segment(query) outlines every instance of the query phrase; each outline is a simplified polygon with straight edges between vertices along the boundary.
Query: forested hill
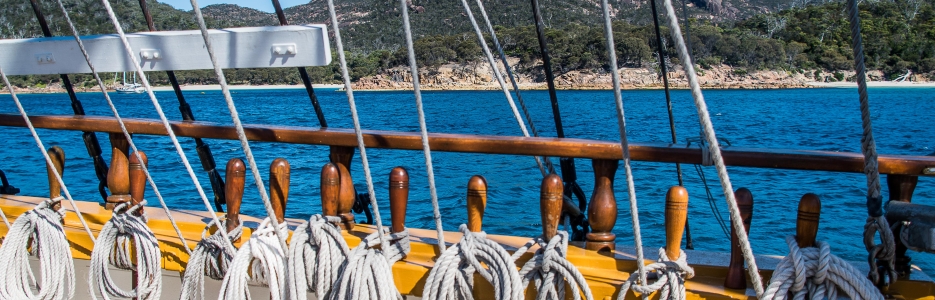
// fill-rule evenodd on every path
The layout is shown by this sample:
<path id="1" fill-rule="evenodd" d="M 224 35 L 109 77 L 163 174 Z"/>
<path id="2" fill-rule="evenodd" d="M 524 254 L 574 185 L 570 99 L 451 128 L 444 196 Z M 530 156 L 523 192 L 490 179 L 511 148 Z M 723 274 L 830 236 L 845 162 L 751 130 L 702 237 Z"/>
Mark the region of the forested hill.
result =
<path id="1" fill-rule="evenodd" d="M 834 74 L 833 80 L 847 80 L 841 72 L 853 68 L 848 25 L 841 0 L 686 0 L 691 22 L 691 42 L 695 61 L 702 69 L 725 65 L 734 68 L 738 74 L 767 69 L 808 75 L 817 80 L 828 80 L 823 74 Z M 883 79 L 891 79 L 908 71 L 935 79 L 935 4 L 928 0 L 863 0 L 860 6 L 868 68 L 882 72 Z M 406 63 L 398 1 L 370 0 L 343 0 L 336 3 L 354 80 L 379 74 Z M 540 0 L 553 63 L 558 74 L 575 71 L 603 73 L 608 69 L 601 25 L 600 2 L 596 0 Z M 417 57 L 421 66 L 431 68 L 450 63 L 472 63 L 480 61 L 481 51 L 459 0 L 410 0 L 408 7 L 414 32 Z M 541 79 L 541 62 L 528 0 L 485 1 L 486 9 L 497 29 L 507 55 L 518 59 L 517 72 Z M 615 40 L 621 67 L 658 69 L 649 2 L 637 0 L 613 1 Z M 36 37 L 42 35 L 29 3 L 21 0 L 0 0 L 0 38 Z M 203 8 L 209 28 L 279 25 L 275 15 L 234 5 L 212 5 Z M 63 0 L 82 34 L 113 33 L 99 0 Z M 291 69 L 266 69 L 262 70 L 229 70 L 228 80 L 240 84 L 296 84 L 299 76 Z M 149 0 L 157 29 L 164 30 L 195 29 L 191 13 Z M 326 0 L 313 0 L 307 4 L 286 8 L 285 14 L 290 24 L 327 22 Z M 145 31 L 146 27 L 137 0 L 110 0 L 126 32 Z M 55 1 L 40 0 L 55 35 L 70 35 Z M 188 84 L 210 84 L 216 80 L 210 71 L 178 72 L 181 82 Z M 308 68 L 315 82 L 337 82 L 340 78 L 334 63 L 331 67 Z M 55 83 L 58 76 L 15 77 L 14 82 L 19 86 Z M 665 62 L 673 67 L 679 65 L 667 27 L 662 29 L 670 57 Z M 75 76 L 79 85 L 94 86 L 89 76 Z M 165 84 L 164 74 L 153 72 L 151 79 L 158 84 Z M 656 4 L 662 10 L 662 0 Z M 674 0 L 680 10 L 681 2 Z"/>

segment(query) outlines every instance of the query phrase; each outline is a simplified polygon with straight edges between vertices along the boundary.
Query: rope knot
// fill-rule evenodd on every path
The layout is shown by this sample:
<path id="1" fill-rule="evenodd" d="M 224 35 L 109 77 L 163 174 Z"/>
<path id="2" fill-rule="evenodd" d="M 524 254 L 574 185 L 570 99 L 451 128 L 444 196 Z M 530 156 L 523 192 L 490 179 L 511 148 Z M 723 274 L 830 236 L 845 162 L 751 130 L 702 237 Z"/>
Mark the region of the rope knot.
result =
<path id="1" fill-rule="evenodd" d="M 882 300 L 883 296 L 877 288 L 857 269 L 845 261 L 830 253 L 830 247 L 826 242 L 818 241 L 815 247 L 799 248 L 794 236 L 786 236 L 786 243 L 791 251 L 777 266 L 762 299 L 785 299 L 791 297 L 797 299 L 803 299 L 807 297 L 813 299 L 838 299 L 838 291 L 844 292 L 849 299 L 873 299 Z"/>

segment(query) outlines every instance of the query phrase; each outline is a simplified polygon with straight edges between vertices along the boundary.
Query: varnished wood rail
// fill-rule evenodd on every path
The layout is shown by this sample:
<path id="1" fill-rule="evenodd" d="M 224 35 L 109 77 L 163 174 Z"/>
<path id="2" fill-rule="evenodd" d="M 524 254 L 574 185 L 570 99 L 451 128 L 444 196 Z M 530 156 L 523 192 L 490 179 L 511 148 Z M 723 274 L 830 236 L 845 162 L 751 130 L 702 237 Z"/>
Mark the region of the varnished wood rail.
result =
<path id="1" fill-rule="evenodd" d="M 619 143 L 615 141 L 601 141 L 595 140 L 451 134 L 429 134 L 431 147 L 434 151 L 567 157 L 620 160 L 622 156 Z M 728 147 L 722 151 L 726 163 L 731 166 L 831 171 L 838 172 L 863 172 L 863 156 L 858 153 L 800 150 L 787 150 Z M 320 128 L 247 124 L 245 130 L 248 139 L 256 141 L 326 145 L 349 147 L 357 146 L 354 131 L 349 129 Z M 683 145 L 659 143 L 630 143 L 631 160 L 699 164 L 702 159 L 699 148 L 687 148 Z M 36 128 L 116 133 L 120 132 L 116 119 L 109 117 L 77 116 L 31 116 L 31 120 Z M 935 168 L 935 156 L 879 155 L 879 171 L 885 174 L 924 175 L 924 169 Z M 399 132 L 366 130 L 363 135 L 367 147 L 412 150 L 421 150 L 420 134 L 416 132 Z M 217 123 L 176 121 L 171 124 L 177 136 L 237 140 L 234 127 Z M 127 129 L 133 134 L 167 135 L 165 128 L 157 119 L 124 119 Z M 20 115 L 0 114 L 0 126 L 25 127 L 25 123 Z"/>

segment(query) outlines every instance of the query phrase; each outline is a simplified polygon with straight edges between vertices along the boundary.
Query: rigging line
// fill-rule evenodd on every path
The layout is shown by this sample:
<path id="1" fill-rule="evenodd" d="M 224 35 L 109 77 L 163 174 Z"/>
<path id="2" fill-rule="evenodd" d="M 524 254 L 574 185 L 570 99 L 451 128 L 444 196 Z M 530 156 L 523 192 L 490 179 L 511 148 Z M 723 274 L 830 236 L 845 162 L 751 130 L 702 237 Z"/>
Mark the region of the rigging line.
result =
<path id="1" fill-rule="evenodd" d="M 358 116 L 348 69 L 336 13 L 334 6 L 333 0 L 327 0 L 333 30 L 335 35 L 335 41 L 340 63 L 342 76 L 353 122 L 359 150 L 361 153 L 361 161 L 367 185 L 369 197 L 377 227 L 376 229 L 382 249 L 385 251 L 389 249 L 383 229 L 382 220 L 377 202 L 368 160 L 366 153 L 366 149 Z"/>
<path id="2" fill-rule="evenodd" d="M 50 157 L 46 151 L 46 149 L 27 114 L 14 90 L 13 86 L 5 73 L 0 67 L 0 76 L 9 90 L 10 94 L 32 135 L 48 166 L 54 166 Z M 58 182 L 66 198 L 70 203 L 84 229 L 93 243 L 96 243 L 96 239 L 89 227 L 75 201 L 68 190 L 60 174 L 56 168 L 52 167 L 50 169 Z M 11 228 L 5 214 L 3 214 L 3 219 L 7 224 L 7 228 Z"/>
<path id="3" fill-rule="evenodd" d="M 667 55 L 665 47 L 664 48 L 660 30 L 660 25 L 658 19 L 658 15 L 655 0 L 649 0 L 653 17 L 654 27 L 657 44 L 657 49 L 658 59 L 663 80 L 667 109 L 672 144 L 677 143 L 677 135 L 674 123 L 673 109 L 670 92 L 667 66 L 665 58 Z M 680 163 L 675 163 L 676 166 L 677 176 L 679 186 L 684 186 L 682 170 Z"/>
<path id="4" fill-rule="evenodd" d="M 328 127 L 324 114 L 319 102 L 310 78 L 305 67 L 301 66 L 297 68 L 310 100 L 312 103 L 321 128 Z M 272 0 L 277 16 L 281 26 L 289 25 L 278 0 Z"/>
<path id="5" fill-rule="evenodd" d="M 629 200 L 635 250 L 637 255 L 636 262 L 637 262 L 640 284 L 646 284 L 647 280 L 646 270 L 640 228 L 638 208 L 634 181 L 630 163 L 630 155 L 626 127 L 625 113 L 620 88 L 620 81 L 618 73 L 616 51 L 614 42 L 608 2 L 607 0 L 602 0 L 601 5 L 604 18 L 604 32 L 610 62 L 619 131 L 621 139 L 621 145 L 623 161 L 626 176 L 628 199 Z M 644 294 L 642 296 L 645 300 L 648 295 Z"/>
<path id="6" fill-rule="evenodd" d="M 214 201 L 215 207 L 218 212 L 223 212 L 223 208 L 222 204 L 225 204 L 226 200 L 224 187 L 225 183 L 216 169 L 216 164 L 210 147 L 199 137 L 193 137 L 196 144 L 196 150 L 203 168 L 208 174 L 214 196 Z M 195 121 L 190 105 L 186 101 L 174 72 L 170 70 L 165 71 L 179 102 L 179 110 L 184 121 Z M 139 0 L 139 3 L 150 32 L 156 32 L 153 19 L 148 7 L 146 0 Z"/>
<path id="7" fill-rule="evenodd" d="M 677 47 L 678 53 L 687 77 L 692 93 L 703 134 L 709 148 L 710 154 L 717 170 L 723 192 L 729 207 L 731 223 L 741 245 L 741 249 L 747 266 L 749 277 L 758 298 L 762 298 L 764 291 L 762 280 L 744 227 L 736 201 L 729 176 L 705 101 L 693 65 L 690 61 L 674 9 L 670 0 L 663 0 L 672 35 Z"/>
<path id="8" fill-rule="evenodd" d="M 483 51 L 500 86 L 508 102 L 516 120 L 522 132 L 525 137 L 530 137 L 525 124 L 523 118 L 520 114 L 508 88 L 505 83 L 491 52 L 484 38 L 481 30 L 474 17 L 467 0 L 461 0 L 467 16 L 471 22 Z M 548 174 L 539 155 L 534 157 L 537 165 L 543 177 L 547 176 Z M 509 69 L 509 65 L 505 64 L 505 68 Z"/>
<path id="9" fill-rule="evenodd" d="M 683 21 L 685 28 L 685 38 L 687 41 L 686 45 L 688 51 L 688 55 L 692 63 L 694 63 L 692 44 L 692 40 L 690 34 L 691 30 L 690 27 L 690 23 L 687 5 L 687 0 L 681 0 L 683 17 Z"/>
<path id="10" fill-rule="evenodd" d="M 107 193 L 105 190 L 108 167 L 105 161 L 101 155 L 102 151 L 95 132 L 84 131 L 82 137 L 87 150 L 93 161 L 96 175 L 98 179 L 98 190 L 102 198 L 102 201 L 106 201 Z M 63 84 L 70 98 L 73 111 L 75 115 L 86 115 L 82 104 L 75 94 L 73 86 L 67 74 L 60 74 Z M 49 37 L 53 36 L 39 5 L 37 0 L 29 0 L 44 36 Z"/>
<path id="11" fill-rule="evenodd" d="M 140 161 L 144 161 L 139 152 L 132 138 L 107 91 L 103 82 L 92 63 L 89 55 L 62 1 L 63 0 L 56 0 L 82 53 L 93 76 L 101 89 L 105 99 L 114 115 L 136 158 Z M 141 163 L 140 165 L 143 172 L 161 205 L 187 253 L 192 254 L 188 244 L 164 200 L 151 175 L 146 164 Z M 103 0 L 108 11 L 111 15 L 115 26 L 119 30 L 118 32 L 127 46 L 126 39 L 109 5 L 109 0 Z M 173 135 L 172 139 L 181 153 L 181 148 L 168 125 L 169 124 L 161 108 L 157 107 L 169 134 Z M 141 75 L 144 85 L 155 103 L 155 98 L 148 83 L 146 78 Z M 139 71 L 140 66 L 132 52 L 133 51 L 128 51 Z M 187 160 L 183 157 L 186 167 L 192 172 Z M 216 215 L 212 211 L 212 216 L 217 219 Z"/>
<path id="12" fill-rule="evenodd" d="M 514 90 L 516 94 L 516 98 L 520 105 L 530 129 L 532 135 L 539 138 L 539 132 L 536 128 L 530 113 L 526 106 L 521 94 L 517 81 L 501 45 L 498 39 L 495 31 L 487 15 L 486 10 L 481 0 L 476 0 L 476 4 L 477 4 L 496 48 L 497 49 L 504 67 L 511 82 Z M 555 170 L 550 158 L 547 156 L 542 156 L 549 173 L 555 173 Z"/>
<path id="13" fill-rule="evenodd" d="M 423 107 L 421 93 L 419 83 L 418 68 L 416 61 L 409 17 L 408 8 L 406 4 L 407 0 L 400 0 L 405 35 L 411 72 L 412 74 L 413 87 L 419 119 L 422 143 L 425 159 L 430 191 L 431 199 L 433 206 L 433 217 L 435 221 L 438 238 L 438 246 L 440 253 L 444 253 L 445 249 L 444 234 L 439 207 L 432 163 L 431 151 L 427 134 L 427 129 Z M 522 126 L 524 131 L 526 127 Z"/>
<path id="14" fill-rule="evenodd" d="M 232 98 L 223 72 L 218 64 L 206 26 L 204 19 L 197 0 L 191 0 L 193 11 L 204 41 L 206 49 L 208 53 L 231 116 L 233 122 L 240 142 L 254 178 L 255 183 L 268 216 L 271 221 L 273 232 L 277 237 L 283 250 L 288 249 L 286 242 L 287 236 L 278 230 L 280 228 L 278 220 L 274 211 L 258 168 L 251 149 L 245 135 L 243 126 Z M 139 66 L 126 40 L 121 31 L 121 36 L 123 39 L 128 52 L 134 60 L 134 64 Z M 155 104 L 156 102 L 155 97 L 144 77 L 144 83 Z M 174 138 L 174 133 L 170 132 L 177 147 L 179 147 L 177 142 Z M 143 71 L 137 66 L 138 73 L 142 75 Z M 108 2 L 107 9 L 113 15 Z M 166 125 L 168 130 L 169 124 L 163 119 Z M 192 171 L 186 160 L 186 166 Z M 225 240 L 230 240 L 224 233 Z M 216 219 L 217 224 L 221 224 Z M 227 230 L 218 230 L 224 232 Z M 198 186 L 200 193 L 201 188 Z M 116 22 L 116 18 L 112 19 Z M 103 0 L 107 2 L 110 0 Z"/>

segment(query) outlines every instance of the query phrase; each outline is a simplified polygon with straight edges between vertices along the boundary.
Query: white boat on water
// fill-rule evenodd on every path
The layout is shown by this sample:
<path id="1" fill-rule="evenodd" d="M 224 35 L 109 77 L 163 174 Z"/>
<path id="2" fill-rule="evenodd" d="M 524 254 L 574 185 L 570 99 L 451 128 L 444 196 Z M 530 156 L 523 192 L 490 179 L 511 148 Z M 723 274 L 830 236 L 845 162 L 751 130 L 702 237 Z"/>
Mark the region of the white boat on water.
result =
<path id="1" fill-rule="evenodd" d="M 133 73 L 133 83 L 127 83 L 126 76 L 126 71 L 123 74 L 123 83 L 122 87 L 115 88 L 116 92 L 123 94 L 140 94 L 146 91 L 145 90 L 144 87 L 140 84 L 136 82 L 136 75 L 137 74 Z"/>

